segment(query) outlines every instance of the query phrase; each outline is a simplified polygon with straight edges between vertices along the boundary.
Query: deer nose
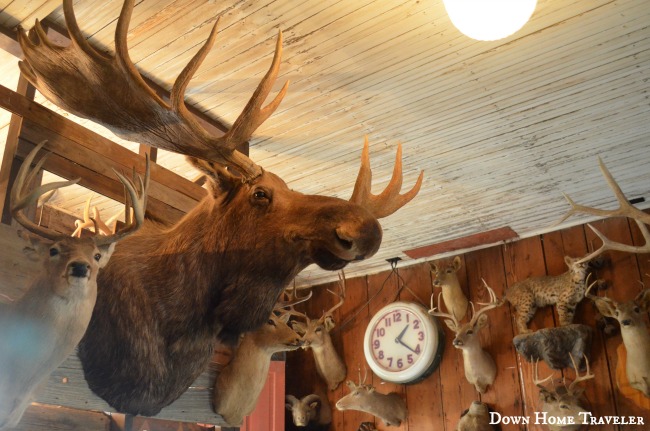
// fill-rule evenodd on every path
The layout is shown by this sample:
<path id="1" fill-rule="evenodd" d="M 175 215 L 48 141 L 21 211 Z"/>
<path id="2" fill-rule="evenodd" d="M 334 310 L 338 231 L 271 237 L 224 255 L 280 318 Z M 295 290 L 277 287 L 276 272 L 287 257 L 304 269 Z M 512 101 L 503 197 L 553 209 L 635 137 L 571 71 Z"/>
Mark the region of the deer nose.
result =
<path id="1" fill-rule="evenodd" d="M 87 277 L 91 266 L 84 262 L 72 262 L 69 266 L 69 275 L 73 276 L 74 277 Z"/>
<path id="2" fill-rule="evenodd" d="M 461 346 L 463 345 L 463 341 L 456 339 L 454 339 L 452 343 L 455 346 Z"/>

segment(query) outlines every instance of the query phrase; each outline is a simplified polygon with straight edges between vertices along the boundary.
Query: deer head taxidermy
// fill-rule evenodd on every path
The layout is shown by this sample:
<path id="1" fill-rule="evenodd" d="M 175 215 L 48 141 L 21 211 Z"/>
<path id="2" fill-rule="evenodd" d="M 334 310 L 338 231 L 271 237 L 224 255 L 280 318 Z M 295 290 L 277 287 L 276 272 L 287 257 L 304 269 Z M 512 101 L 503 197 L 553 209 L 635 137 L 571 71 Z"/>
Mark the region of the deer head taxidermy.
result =
<path id="1" fill-rule="evenodd" d="M 481 347 L 479 331 L 488 324 L 488 318 L 486 312 L 503 304 L 496 296 L 493 290 L 482 280 L 490 296 L 490 302 L 478 311 L 474 311 L 474 305 L 470 302 L 473 311 L 471 319 L 468 323 L 461 324 L 451 312 L 443 312 L 441 308 L 443 303 L 440 292 L 438 296 L 438 307 L 433 307 L 433 296 L 432 294 L 430 314 L 435 316 L 442 317 L 447 325 L 455 334 L 453 342 L 454 347 L 462 351 L 465 376 L 468 382 L 474 385 L 476 390 L 483 394 L 487 391 L 487 387 L 493 383 L 496 377 L 497 369 L 495 362 L 491 355 Z"/>
<path id="2" fill-rule="evenodd" d="M 319 375 L 327 384 L 330 390 L 335 390 L 345 378 L 347 374 L 347 368 L 344 362 L 336 350 L 330 334 L 335 325 L 334 323 L 333 312 L 343 304 L 345 299 L 345 280 L 340 276 L 339 285 L 340 292 L 337 294 L 328 289 L 329 292 L 336 296 L 340 300 L 317 320 L 313 320 L 303 313 L 305 323 L 297 321 L 292 322 L 293 329 L 302 335 L 303 348 L 310 348 L 313 352 L 316 368 Z"/>
<path id="3" fill-rule="evenodd" d="M 431 272 L 433 276 L 433 286 L 441 288 L 442 295 L 445 305 L 455 317 L 459 321 L 463 320 L 466 314 L 469 304 L 468 300 L 462 290 L 460 284 L 457 274 L 461 267 L 461 258 L 457 256 L 452 259 L 438 262 L 431 263 Z"/>
<path id="4" fill-rule="evenodd" d="M 625 366 L 626 374 L 631 387 L 639 391 L 650 398 L 650 335 L 646 321 L 647 314 L 650 310 L 650 289 L 645 289 L 632 300 L 624 302 L 618 302 L 606 297 L 600 297 L 590 294 L 591 286 L 586 293 L 587 297 L 592 300 L 602 315 L 615 319 L 620 323 L 621 334 L 627 353 L 627 358 Z"/>
<path id="5" fill-rule="evenodd" d="M 216 38 L 216 25 L 207 41 L 181 73 L 172 87 L 170 103 L 163 101 L 148 87 L 129 58 L 126 38 L 134 0 L 126 0 L 117 23 L 115 56 L 96 49 L 84 38 L 74 16 L 72 0 L 65 0 L 63 8 L 72 44 L 63 48 L 49 41 L 38 23 L 27 35 L 21 31 L 19 38 L 25 57 L 20 70 L 47 98 L 76 114 L 104 124 L 123 137 L 192 156 L 190 160 L 208 176 L 208 195 L 178 223 L 168 228 L 148 222 L 141 231 L 118 246 L 110 263 L 98 278 L 99 296 L 89 328 L 80 344 L 79 353 L 89 387 L 119 411 L 135 414 L 153 415 L 180 396 L 209 364 L 215 339 L 235 343 L 240 334 L 264 326 L 280 294 L 297 273 L 313 262 L 325 270 L 339 270 L 351 262 L 372 257 L 381 243 L 382 231 L 378 219 L 397 211 L 418 193 L 422 180 L 422 173 L 411 190 L 401 195 L 401 150 L 398 146 L 393 178 L 381 194 L 372 194 L 367 140 L 362 155 L 362 165 L 350 201 L 294 192 L 277 176 L 266 171 L 235 150 L 279 105 L 287 86 L 266 106 L 262 106 L 278 74 L 281 54 L 281 33 L 278 38 L 273 63 L 228 133 L 218 138 L 210 136 L 188 115 L 183 95 L 191 78 Z M 242 175 L 236 176 L 221 165 L 231 166 Z M 69 88 L 89 90 L 80 95 Z"/>
<path id="6" fill-rule="evenodd" d="M 533 382 L 539 389 L 539 396 L 542 403 L 541 409 L 536 414 L 540 423 L 546 423 L 550 431 L 577 431 L 583 427 L 591 413 L 584 407 L 585 403 L 583 395 L 585 388 L 578 383 L 592 379 L 596 376 L 590 372 L 589 362 L 585 356 L 584 360 L 586 364 L 586 372 L 582 375 L 578 372 L 579 368 L 572 356 L 570 358 L 573 363 L 573 367 L 576 371 L 576 377 L 568 386 L 564 383 L 554 385 L 550 388 L 543 385 L 554 378 L 552 374 L 544 379 L 540 380 L 538 374 L 538 361 L 534 365 L 534 373 Z"/>
<path id="7" fill-rule="evenodd" d="M 139 187 L 121 174 L 117 175 L 126 188 L 134 210 L 134 222 L 128 221 L 126 229 L 112 235 L 83 238 L 72 238 L 35 224 L 24 213 L 26 208 L 36 203 L 38 198 L 49 191 L 74 184 L 79 180 L 52 183 L 43 185 L 32 191 L 27 190 L 47 157 L 42 157 L 30 173 L 29 169 L 38 151 L 44 146 L 43 142 L 32 150 L 21 166 L 11 192 L 11 210 L 14 217 L 22 226 L 42 239 L 32 238 L 32 244 L 39 242 L 42 265 L 30 287 L 22 297 L 10 305 L 3 307 L 0 317 L 0 419 L 0 429 L 15 427 L 33 398 L 34 393 L 53 371 L 71 354 L 87 328 L 97 296 L 97 277 L 99 269 L 104 267 L 110 259 L 116 242 L 134 233 L 143 223 L 145 202 L 148 180 L 148 163 L 144 182 L 139 180 Z"/>

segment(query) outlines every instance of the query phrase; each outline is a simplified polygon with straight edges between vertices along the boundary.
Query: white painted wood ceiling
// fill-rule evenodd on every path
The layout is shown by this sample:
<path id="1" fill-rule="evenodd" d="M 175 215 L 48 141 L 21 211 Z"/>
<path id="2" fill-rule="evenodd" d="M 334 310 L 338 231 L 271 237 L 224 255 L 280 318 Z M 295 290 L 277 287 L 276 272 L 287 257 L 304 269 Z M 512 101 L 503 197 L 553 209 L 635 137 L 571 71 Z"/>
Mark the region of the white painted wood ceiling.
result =
<path id="1" fill-rule="evenodd" d="M 289 92 L 277 112 L 258 129 L 251 143 L 251 157 L 264 168 L 281 176 L 293 190 L 349 198 L 355 178 L 364 135 L 369 135 L 376 191 L 385 185 L 391 174 L 397 141 L 403 142 L 405 187 L 412 185 L 421 169 L 426 174 L 420 195 L 403 209 L 382 221 L 385 236 L 380 251 L 372 259 L 348 266 L 348 277 L 390 268 L 385 259 L 397 256 L 412 264 L 402 251 L 508 226 L 524 237 L 558 228 L 553 225 L 567 209 L 562 191 L 584 204 L 612 207 L 614 200 L 597 167 L 597 156 L 601 156 L 629 198 L 650 196 L 650 98 L 650 3 L 646 0 L 584 0 L 573 2 L 539 0 L 531 20 L 517 33 L 501 41 L 481 42 L 467 38 L 452 26 L 440 0 L 355 0 L 323 1 L 259 0 L 239 1 L 143 0 L 136 3 L 129 34 L 130 56 L 142 72 L 167 88 L 206 38 L 217 16 L 222 16 L 218 41 L 188 88 L 188 101 L 211 115 L 232 123 L 270 63 L 278 28 L 284 32 L 284 55 L 276 89 L 290 79 Z M 121 1 L 76 0 L 75 9 L 80 28 L 95 42 L 110 50 Z M 35 17 L 64 24 L 59 3 L 0 0 L 0 24 L 10 29 L 21 21 L 28 28 Z M 56 205 L 79 213 L 87 196 L 69 190 L 57 196 Z M 188 177 L 195 175 L 180 156 L 166 155 L 160 163 Z M 335 275 L 310 267 L 298 277 L 301 284 L 318 283 Z M 14 58 L 2 65 L 3 82 L 17 69 Z M 96 198 L 99 207 L 112 205 Z M 575 217 L 570 225 L 586 220 Z"/>

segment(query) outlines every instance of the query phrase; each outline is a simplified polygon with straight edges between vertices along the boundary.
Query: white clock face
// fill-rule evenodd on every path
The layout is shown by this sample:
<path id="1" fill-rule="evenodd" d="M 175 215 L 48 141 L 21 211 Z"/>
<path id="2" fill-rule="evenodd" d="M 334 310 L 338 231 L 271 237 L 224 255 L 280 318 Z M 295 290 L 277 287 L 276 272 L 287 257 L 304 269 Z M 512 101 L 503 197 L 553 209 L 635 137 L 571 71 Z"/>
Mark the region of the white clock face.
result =
<path id="1" fill-rule="evenodd" d="M 436 321 L 424 308 L 417 304 L 406 302 L 395 302 L 381 309 L 371 320 L 366 330 L 364 342 L 364 352 L 367 362 L 374 373 L 384 380 L 400 383 L 407 383 L 415 381 L 437 366 L 441 353 L 441 349 L 444 344 L 439 341 L 443 334 Z"/>

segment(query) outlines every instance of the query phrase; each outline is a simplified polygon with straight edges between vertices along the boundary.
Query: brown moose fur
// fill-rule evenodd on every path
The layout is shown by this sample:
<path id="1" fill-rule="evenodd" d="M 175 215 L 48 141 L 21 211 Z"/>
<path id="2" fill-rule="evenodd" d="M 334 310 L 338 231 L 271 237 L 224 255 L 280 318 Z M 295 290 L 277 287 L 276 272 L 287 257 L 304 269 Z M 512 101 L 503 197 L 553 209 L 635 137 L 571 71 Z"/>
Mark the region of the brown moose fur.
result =
<path id="1" fill-rule="evenodd" d="M 210 177 L 210 192 L 196 207 L 174 226 L 166 227 L 149 222 L 137 233 L 118 244 L 111 260 L 98 279 L 99 295 L 88 331 L 80 344 L 79 353 L 89 387 L 117 410 L 133 414 L 154 415 L 181 395 L 205 368 L 211 358 L 215 341 L 234 342 L 241 333 L 255 329 L 266 322 L 281 292 L 300 270 L 313 262 L 330 271 L 342 268 L 350 261 L 366 258 L 377 252 L 381 239 L 381 228 L 375 217 L 362 207 L 340 199 L 293 192 L 277 175 L 266 172 L 249 184 L 220 168 L 203 164 L 202 168 Z"/>

